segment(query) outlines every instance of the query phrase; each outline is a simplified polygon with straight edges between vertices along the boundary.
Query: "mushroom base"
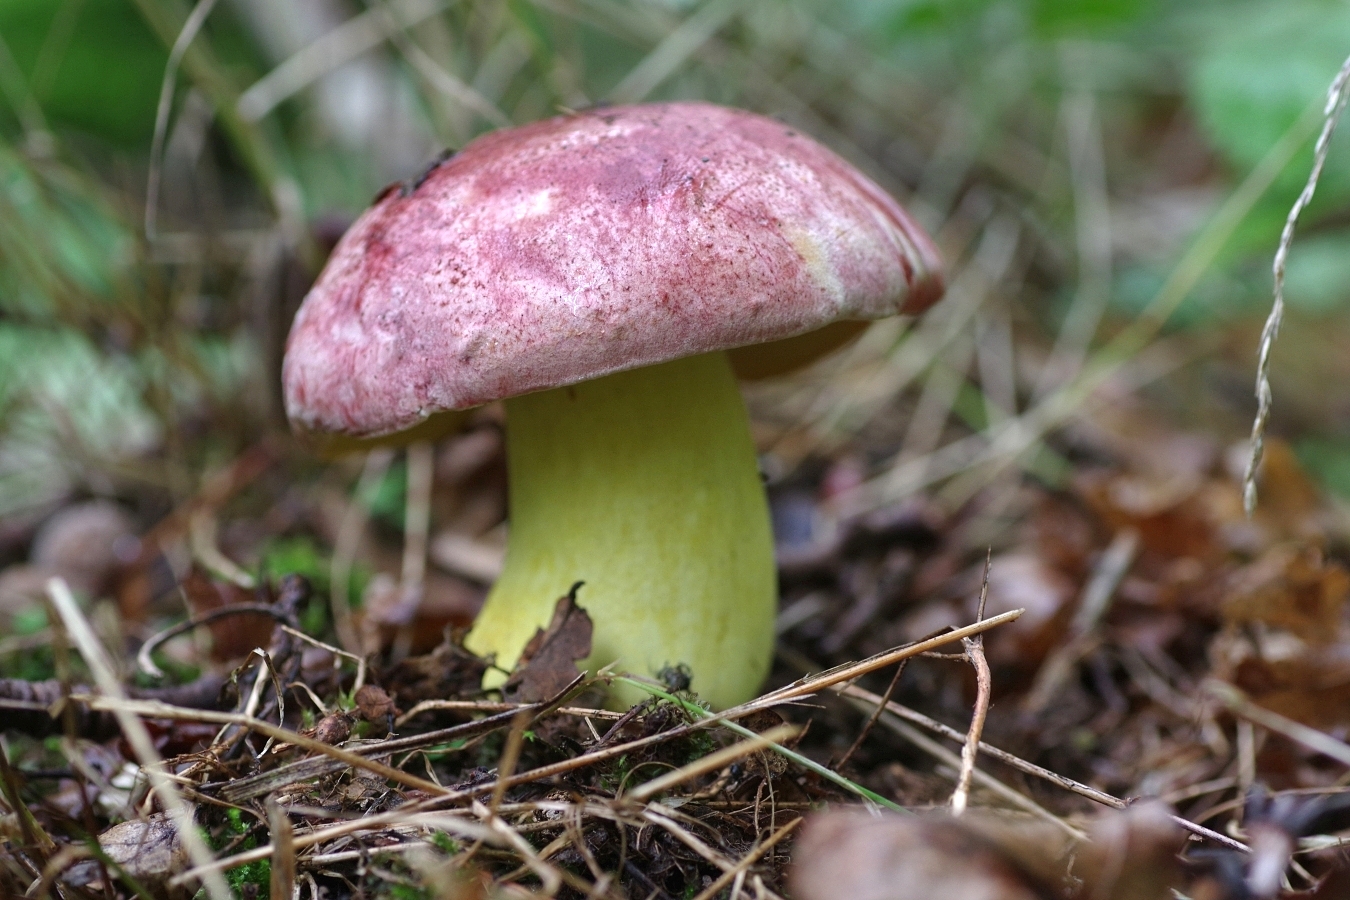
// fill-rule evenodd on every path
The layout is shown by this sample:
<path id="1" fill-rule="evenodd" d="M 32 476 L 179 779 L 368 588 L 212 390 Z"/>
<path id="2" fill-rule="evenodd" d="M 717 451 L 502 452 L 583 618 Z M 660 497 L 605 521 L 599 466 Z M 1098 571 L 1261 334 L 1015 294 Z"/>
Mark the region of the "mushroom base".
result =
<path id="1" fill-rule="evenodd" d="M 617 662 L 618 669 L 651 676 L 668 665 L 688 664 L 694 691 L 720 709 L 752 698 L 770 668 L 777 589 L 769 515 L 744 406 L 725 354 L 715 352 L 507 400 L 510 535 L 505 567 L 465 643 L 478 654 L 495 653 L 500 667 L 510 669 L 534 631 L 547 625 L 557 600 L 576 581 L 585 581 L 577 599 L 595 623 L 589 670 Z M 618 685 L 611 692 L 610 704 L 620 708 L 646 696 Z"/>

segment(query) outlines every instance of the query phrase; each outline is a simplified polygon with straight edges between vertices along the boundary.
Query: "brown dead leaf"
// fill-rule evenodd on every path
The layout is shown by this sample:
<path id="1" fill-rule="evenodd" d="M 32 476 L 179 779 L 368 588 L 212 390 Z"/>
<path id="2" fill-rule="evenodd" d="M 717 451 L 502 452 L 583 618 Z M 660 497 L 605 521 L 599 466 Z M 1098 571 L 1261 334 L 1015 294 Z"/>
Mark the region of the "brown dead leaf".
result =
<path id="1" fill-rule="evenodd" d="M 1270 660 L 1251 657 L 1238 664 L 1232 681 L 1261 706 L 1286 717 L 1318 729 L 1330 729 L 1350 723 L 1350 663 L 1340 653 L 1333 657 L 1313 652 L 1305 658 Z"/>
<path id="2" fill-rule="evenodd" d="M 355 701 L 363 719 L 373 724 L 383 724 L 390 721 L 399 713 L 394 701 L 385 690 L 375 685 L 368 684 L 363 686 L 356 692 Z"/>
<path id="3" fill-rule="evenodd" d="M 1077 490 L 1114 532 L 1127 527 L 1138 531 L 1143 549 L 1167 559 L 1186 558 L 1205 560 L 1216 557 L 1221 549 L 1216 537 L 1216 524 L 1211 519 L 1211 509 L 1201 483 L 1174 478 L 1165 480 L 1134 473 L 1092 473 L 1078 476 L 1075 480 Z"/>
<path id="4" fill-rule="evenodd" d="M 875 816 L 847 809 L 811 816 L 795 846 L 789 883 L 796 900 L 932 900 L 1040 900 L 1063 897 L 1075 900 L 1168 900 L 1179 873 L 1175 856 L 1185 839 L 1160 805 L 1142 805 L 1125 811 L 1102 814 L 1091 827 L 1092 842 L 1076 846 L 1063 832 L 1047 824 L 991 812 L 974 812 L 956 820 L 942 813 L 913 817 Z"/>
<path id="5" fill-rule="evenodd" d="M 904 817 L 841 810 L 810 816 L 793 850 L 793 867 L 788 879 L 792 896 L 798 900 L 933 900 L 1045 900 L 1059 893 L 1029 874 L 970 824 L 977 816 L 957 820 L 944 815 Z M 1060 851 L 1068 850 L 1060 840 Z"/>
<path id="6" fill-rule="evenodd" d="M 212 636 L 212 658 L 219 662 L 237 659 L 246 655 L 256 647 L 268 647 L 276 621 L 269 616 L 256 613 L 241 613 L 211 622 L 206 626 Z M 214 579 L 195 565 L 180 582 L 190 611 L 194 617 L 236 603 L 258 603 L 260 598 L 252 592 L 231 583 Z"/>
<path id="7" fill-rule="evenodd" d="M 503 687 L 503 695 L 508 701 L 528 703 L 537 702 L 556 695 L 575 679 L 580 671 L 576 663 L 590 655 L 593 624 L 588 614 L 576 604 L 576 593 L 583 583 L 579 582 L 557 602 L 552 619 L 547 629 L 539 629 L 527 644 L 515 669 Z"/>
<path id="8" fill-rule="evenodd" d="M 1321 645 L 1333 642 L 1341 635 L 1344 605 L 1350 590 L 1350 575 L 1340 563 L 1326 561 L 1317 548 L 1304 548 L 1298 552 L 1286 547 L 1277 547 L 1238 574 L 1234 591 L 1224 605 L 1223 616 L 1231 624 L 1261 623 L 1268 626 L 1287 630 L 1310 644 Z"/>

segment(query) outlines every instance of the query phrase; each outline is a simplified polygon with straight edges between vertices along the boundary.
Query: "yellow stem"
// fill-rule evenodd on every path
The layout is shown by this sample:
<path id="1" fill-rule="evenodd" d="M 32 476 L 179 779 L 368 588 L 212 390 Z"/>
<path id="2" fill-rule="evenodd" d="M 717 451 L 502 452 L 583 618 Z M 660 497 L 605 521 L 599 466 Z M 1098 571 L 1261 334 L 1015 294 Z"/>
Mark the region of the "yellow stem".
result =
<path id="1" fill-rule="evenodd" d="M 631 371 L 507 401 L 510 484 L 510 538 L 505 567 L 466 643 L 477 653 L 496 652 L 499 665 L 509 669 L 536 628 L 546 626 L 556 601 L 576 581 L 586 582 L 577 598 L 594 620 L 591 669 L 618 661 L 620 669 L 651 676 L 665 666 L 684 663 L 692 669 L 694 690 L 719 709 L 752 698 L 767 673 L 772 651 L 776 582 L 769 517 L 745 409 L 724 353 L 715 353 Z M 641 699 L 641 693 L 619 686 L 610 701 L 617 705 Z"/>

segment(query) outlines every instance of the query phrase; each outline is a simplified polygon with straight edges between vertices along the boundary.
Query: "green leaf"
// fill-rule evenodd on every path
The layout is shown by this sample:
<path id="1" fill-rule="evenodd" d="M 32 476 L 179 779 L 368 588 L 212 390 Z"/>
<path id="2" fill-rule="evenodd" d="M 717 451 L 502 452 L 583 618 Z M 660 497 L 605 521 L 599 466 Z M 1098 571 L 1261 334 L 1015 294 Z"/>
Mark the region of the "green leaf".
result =
<path id="1" fill-rule="evenodd" d="M 1334 440 L 1322 438 L 1308 438 L 1297 443 L 1295 450 L 1300 463 L 1317 477 L 1319 481 L 1334 493 L 1344 498 L 1350 498 L 1350 448 L 1344 440 Z"/>
<path id="2" fill-rule="evenodd" d="M 96 134 L 109 142 L 133 149 L 148 145 L 153 129 L 156 105 L 167 56 L 165 49 L 131 5 L 123 0 L 85 0 L 80 4 L 63 0 L 0 0 L 0 31 L 50 124 Z"/>
<path id="3" fill-rule="evenodd" d="M 1082 36 L 1112 30 L 1137 20 L 1154 6 L 1152 0 L 1035 0 L 1032 4 L 1034 24 L 1040 32 L 1056 36 Z"/>
<path id="4" fill-rule="evenodd" d="M 1278 3 L 1232 4 L 1204 17 L 1198 59 L 1191 74 L 1190 91 L 1202 125 L 1218 149 L 1240 174 L 1249 170 L 1309 108 L 1322 105 L 1329 85 L 1350 50 L 1350 19 L 1345 4 L 1336 0 L 1284 0 Z M 1312 161 L 1311 141 L 1308 147 L 1291 162 L 1251 217 L 1238 240 L 1239 249 L 1273 244 L 1285 215 L 1306 180 Z M 1350 200 L 1350 147 L 1343 135 L 1335 141 L 1308 220 L 1315 218 L 1319 208 L 1324 209 Z"/>
<path id="5" fill-rule="evenodd" d="M 1291 247 L 1285 282 L 1285 298 L 1290 307 L 1312 315 L 1327 315 L 1344 309 L 1350 298 L 1350 232 L 1343 231 L 1296 238 Z"/>

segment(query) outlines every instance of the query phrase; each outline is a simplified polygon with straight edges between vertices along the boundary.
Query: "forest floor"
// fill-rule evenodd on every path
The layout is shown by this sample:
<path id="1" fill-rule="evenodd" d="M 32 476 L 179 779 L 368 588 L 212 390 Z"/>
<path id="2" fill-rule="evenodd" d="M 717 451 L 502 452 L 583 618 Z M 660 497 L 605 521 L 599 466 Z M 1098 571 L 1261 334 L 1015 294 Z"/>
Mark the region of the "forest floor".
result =
<path id="1" fill-rule="evenodd" d="M 622 714 L 603 709 L 601 677 L 582 677 L 574 663 L 589 652 L 590 620 L 565 597 L 545 638 L 500 693 L 480 689 L 485 665 L 458 643 L 500 563 L 506 486 L 500 414 L 490 409 L 434 448 L 320 465 L 287 439 L 267 438 L 221 469 L 196 497 L 149 520 L 105 500 L 77 498 L 6 528 L 0 591 L 12 634 L 0 641 L 0 696 L 8 733 L 0 763 L 10 853 L 0 864 L 0 884 L 9 896 L 188 896 L 195 890 L 298 897 L 739 897 L 1087 897 L 1091 898 L 1345 896 L 1350 884 L 1340 834 L 1349 827 L 1350 677 L 1345 510 L 1322 496 L 1283 443 L 1269 447 L 1256 516 L 1241 510 L 1242 447 L 1173 426 L 1135 395 L 1092 404 L 1040 450 L 1046 477 L 1002 472 L 967 489 L 888 494 L 876 470 L 904 420 L 891 412 L 835 442 L 794 424 L 791 398 L 813 397 L 809 380 L 750 391 L 758 439 L 782 471 L 768 471 L 782 591 L 774 672 L 759 699 L 711 715 L 676 670 L 645 683 L 652 698 Z M 363 603 L 335 631 L 330 596 L 336 583 L 357 584 Z"/>

